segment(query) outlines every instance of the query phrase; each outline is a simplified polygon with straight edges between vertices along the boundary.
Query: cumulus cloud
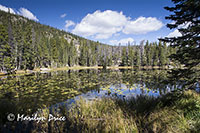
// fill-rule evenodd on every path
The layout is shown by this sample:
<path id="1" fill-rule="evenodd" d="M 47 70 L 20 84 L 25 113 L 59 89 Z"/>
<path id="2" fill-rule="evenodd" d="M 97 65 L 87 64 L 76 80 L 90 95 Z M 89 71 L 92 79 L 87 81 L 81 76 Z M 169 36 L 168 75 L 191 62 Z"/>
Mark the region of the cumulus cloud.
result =
<path id="1" fill-rule="evenodd" d="M 25 8 L 20 8 L 19 11 L 18 11 L 15 13 L 14 9 L 1 5 L 0 6 L 0 10 L 7 12 L 9 12 L 13 14 L 17 14 L 16 13 L 23 16 L 32 20 L 39 21 L 36 16 L 32 15 L 34 14 L 27 9 Z"/>
<path id="2" fill-rule="evenodd" d="M 174 30 L 174 31 L 169 33 L 166 37 L 170 37 L 168 38 L 173 37 L 179 37 L 183 35 L 179 32 L 179 30 L 178 29 L 184 29 L 188 28 L 190 26 L 191 22 L 187 22 L 185 23 L 180 25 L 177 27 L 179 28 Z M 172 22 L 173 25 L 175 22 Z"/>
<path id="3" fill-rule="evenodd" d="M 130 38 L 124 38 L 118 41 L 119 40 L 110 40 L 110 42 L 109 40 L 110 44 L 115 45 L 122 44 L 120 45 L 133 44 L 134 43 L 134 39 L 129 37 Z"/>
<path id="4" fill-rule="evenodd" d="M 20 8 L 18 14 L 23 16 L 27 18 L 32 20 L 39 21 L 36 16 L 32 15 L 34 14 L 27 9 L 25 8 Z"/>
<path id="5" fill-rule="evenodd" d="M 131 18 L 130 17 L 126 17 L 122 12 L 119 12 L 110 10 L 102 11 L 98 10 L 91 14 L 88 14 L 82 19 L 80 23 L 78 23 L 72 31 L 75 35 L 76 34 L 83 36 L 88 37 L 88 36 L 93 37 L 96 39 L 107 39 L 113 35 L 115 35 L 119 33 L 120 32 L 122 32 L 126 34 L 144 34 L 153 31 L 159 30 L 163 25 L 163 23 L 155 18 L 151 17 L 146 18 L 144 17 L 139 17 L 139 18 L 135 20 L 131 20 Z"/>
<path id="6" fill-rule="evenodd" d="M 68 31 L 70 30 L 68 29 L 70 26 L 74 26 L 76 24 L 74 22 L 70 20 L 66 20 L 65 23 L 65 30 Z"/>
<path id="7" fill-rule="evenodd" d="M 119 12 L 108 10 L 102 12 L 98 10 L 94 12 L 94 13 L 86 15 L 79 24 L 76 25 L 72 32 L 79 35 L 86 36 L 95 36 L 96 39 L 106 39 L 110 37 L 114 34 L 121 31 L 122 30 L 124 25 L 127 21 L 127 19 L 123 14 L 121 11 L 119 14 Z"/>
<path id="8" fill-rule="evenodd" d="M 144 17 L 140 17 L 135 20 L 133 21 L 128 21 L 128 23 L 126 24 L 124 29 L 123 30 L 124 33 L 127 34 L 145 34 L 152 31 L 156 31 L 160 29 L 163 25 L 163 23 L 156 18 L 154 17 L 150 17 L 146 18 Z"/>
<path id="9" fill-rule="evenodd" d="M 65 13 L 60 16 L 62 18 L 66 17 L 66 13 Z"/>
<path id="10" fill-rule="evenodd" d="M 9 12 L 10 9 L 10 13 L 15 14 L 15 11 L 11 8 L 5 7 L 7 6 L 0 5 L 0 10 L 7 12 Z"/>
<path id="11" fill-rule="evenodd" d="M 177 30 L 179 29 L 177 29 L 167 35 L 167 37 L 170 37 L 168 38 L 173 37 L 179 37 L 183 35 Z"/>

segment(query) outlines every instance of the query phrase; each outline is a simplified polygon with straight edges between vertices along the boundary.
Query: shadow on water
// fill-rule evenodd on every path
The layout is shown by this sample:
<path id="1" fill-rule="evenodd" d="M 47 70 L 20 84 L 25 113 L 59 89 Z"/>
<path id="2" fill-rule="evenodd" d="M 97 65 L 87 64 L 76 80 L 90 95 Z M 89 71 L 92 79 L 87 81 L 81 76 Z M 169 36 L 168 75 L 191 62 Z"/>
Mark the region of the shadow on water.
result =
<path id="1" fill-rule="evenodd" d="M 181 88 L 181 84 L 166 84 L 162 81 L 166 80 L 167 75 L 166 71 L 156 70 L 145 70 L 141 71 L 136 69 L 137 70 L 108 70 L 104 71 L 100 70 L 87 70 L 77 70 L 61 71 L 45 73 L 35 73 L 23 76 L 14 76 L 0 79 L 0 128 L 5 129 L 15 129 L 14 126 L 21 127 L 19 123 L 16 120 L 13 122 L 8 121 L 7 116 L 9 113 L 13 113 L 14 115 L 21 114 L 29 115 L 30 116 L 36 112 L 41 109 L 47 109 L 50 113 L 53 108 L 57 108 L 58 106 L 69 105 L 73 103 L 81 96 L 88 100 L 92 100 L 97 98 L 106 97 L 117 97 L 123 99 L 128 99 L 132 97 L 136 97 L 139 95 L 145 96 L 148 95 L 154 97 L 161 96 L 177 88 Z M 29 125 L 28 128 L 35 128 Z"/>

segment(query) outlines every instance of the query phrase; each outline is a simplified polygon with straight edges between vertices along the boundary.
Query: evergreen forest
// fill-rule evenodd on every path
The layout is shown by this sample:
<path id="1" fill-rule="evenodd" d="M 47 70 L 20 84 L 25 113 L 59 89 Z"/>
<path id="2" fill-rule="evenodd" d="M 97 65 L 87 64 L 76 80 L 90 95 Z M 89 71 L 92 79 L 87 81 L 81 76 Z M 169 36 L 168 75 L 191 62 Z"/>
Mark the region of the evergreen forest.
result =
<path id="1" fill-rule="evenodd" d="M 152 67 L 157 66 L 164 67 L 168 66 L 173 63 L 169 60 L 168 56 L 176 52 L 175 48 L 170 47 L 164 42 L 151 42 L 143 40 L 138 44 L 132 44 L 128 43 L 125 46 L 120 44 L 112 45 L 103 44 L 99 42 L 92 41 L 65 31 L 61 30 L 45 25 L 39 23 L 28 19 L 21 16 L 12 14 L 0 10 L 0 71 L 10 73 L 16 70 L 32 70 L 36 68 L 41 68 L 45 67 L 54 68 L 60 67 L 87 66 L 129 66 L 138 67 L 145 66 Z"/>

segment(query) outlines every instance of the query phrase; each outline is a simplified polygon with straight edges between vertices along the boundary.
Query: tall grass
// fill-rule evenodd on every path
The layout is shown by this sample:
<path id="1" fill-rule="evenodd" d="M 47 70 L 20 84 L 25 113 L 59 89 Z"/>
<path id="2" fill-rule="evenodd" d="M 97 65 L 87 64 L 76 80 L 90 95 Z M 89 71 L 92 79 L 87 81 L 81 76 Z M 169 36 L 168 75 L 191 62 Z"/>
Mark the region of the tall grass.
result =
<path id="1" fill-rule="evenodd" d="M 38 123 L 34 122 L 30 124 L 32 124 L 31 129 L 25 131 L 26 125 L 22 131 L 39 132 L 139 132 L 144 133 L 142 132 L 150 133 L 148 132 L 157 133 L 169 133 L 174 132 L 178 133 L 191 132 L 200 132 L 200 94 L 193 91 L 186 91 L 184 92 L 177 92 L 169 93 L 164 96 L 155 98 L 147 96 L 140 96 L 131 98 L 127 100 L 123 99 L 119 99 L 105 98 L 100 99 L 91 101 L 87 101 L 82 98 L 78 101 L 68 110 L 64 107 L 60 107 L 58 111 L 50 111 L 49 109 L 45 109 L 41 111 L 40 115 L 46 117 L 51 113 L 55 116 L 58 115 L 67 117 L 65 121 L 60 121 L 42 122 Z"/>
<path id="2" fill-rule="evenodd" d="M 82 99 L 77 104 L 73 106 L 68 115 L 68 120 L 71 121 L 72 125 L 71 127 L 83 131 L 113 131 L 126 132 L 130 131 L 139 132 L 181 132 L 179 133 L 188 132 L 196 132 L 200 131 L 200 95 L 195 92 L 191 91 L 187 91 L 183 92 L 176 92 L 170 93 L 162 97 L 154 98 L 155 97 L 142 96 L 134 97 L 128 100 L 103 98 L 104 99 L 88 102 Z"/>
<path id="3" fill-rule="evenodd" d="M 137 127 L 139 132 L 181 132 L 179 133 L 188 132 L 196 132 L 200 131 L 200 94 L 197 93 L 193 91 L 189 90 L 190 91 L 180 92 L 173 92 L 166 95 L 162 97 L 155 98 L 146 96 L 139 96 L 135 98 L 130 99 L 126 101 L 118 100 L 116 100 L 119 107 L 121 107 L 124 111 L 124 113 L 134 117 L 135 118 Z"/>
<path id="4" fill-rule="evenodd" d="M 104 132 L 137 132 L 136 124 L 134 118 L 132 117 L 127 117 L 123 112 L 115 103 L 115 101 L 107 98 L 104 98 L 104 99 L 92 101 L 93 102 L 88 102 L 82 99 L 75 105 L 70 110 L 68 116 L 68 120 L 72 122 L 71 128 L 77 128 L 80 130 L 78 131 L 87 132 L 97 131 Z"/>

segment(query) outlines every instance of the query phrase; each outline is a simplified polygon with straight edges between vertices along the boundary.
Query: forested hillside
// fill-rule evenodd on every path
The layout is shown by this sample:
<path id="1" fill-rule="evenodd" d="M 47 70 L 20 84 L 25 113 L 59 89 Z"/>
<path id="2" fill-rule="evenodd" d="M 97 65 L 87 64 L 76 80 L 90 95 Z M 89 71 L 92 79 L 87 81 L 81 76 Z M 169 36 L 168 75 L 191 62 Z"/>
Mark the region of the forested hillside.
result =
<path id="1" fill-rule="evenodd" d="M 82 66 L 144 66 L 167 66 L 170 62 L 168 56 L 176 50 L 170 47 L 169 47 L 164 43 L 159 42 L 151 43 L 143 41 L 138 45 L 133 45 L 127 44 L 127 46 L 121 46 L 117 44 L 116 46 L 112 46 L 95 42 L 55 28 L 49 26 L 43 25 L 39 23 L 20 16 L 1 11 L 0 12 L 0 71 L 12 72 L 14 70 L 24 70 L 45 67 L 59 67 L 68 66 L 70 67 L 79 65 Z"/>

